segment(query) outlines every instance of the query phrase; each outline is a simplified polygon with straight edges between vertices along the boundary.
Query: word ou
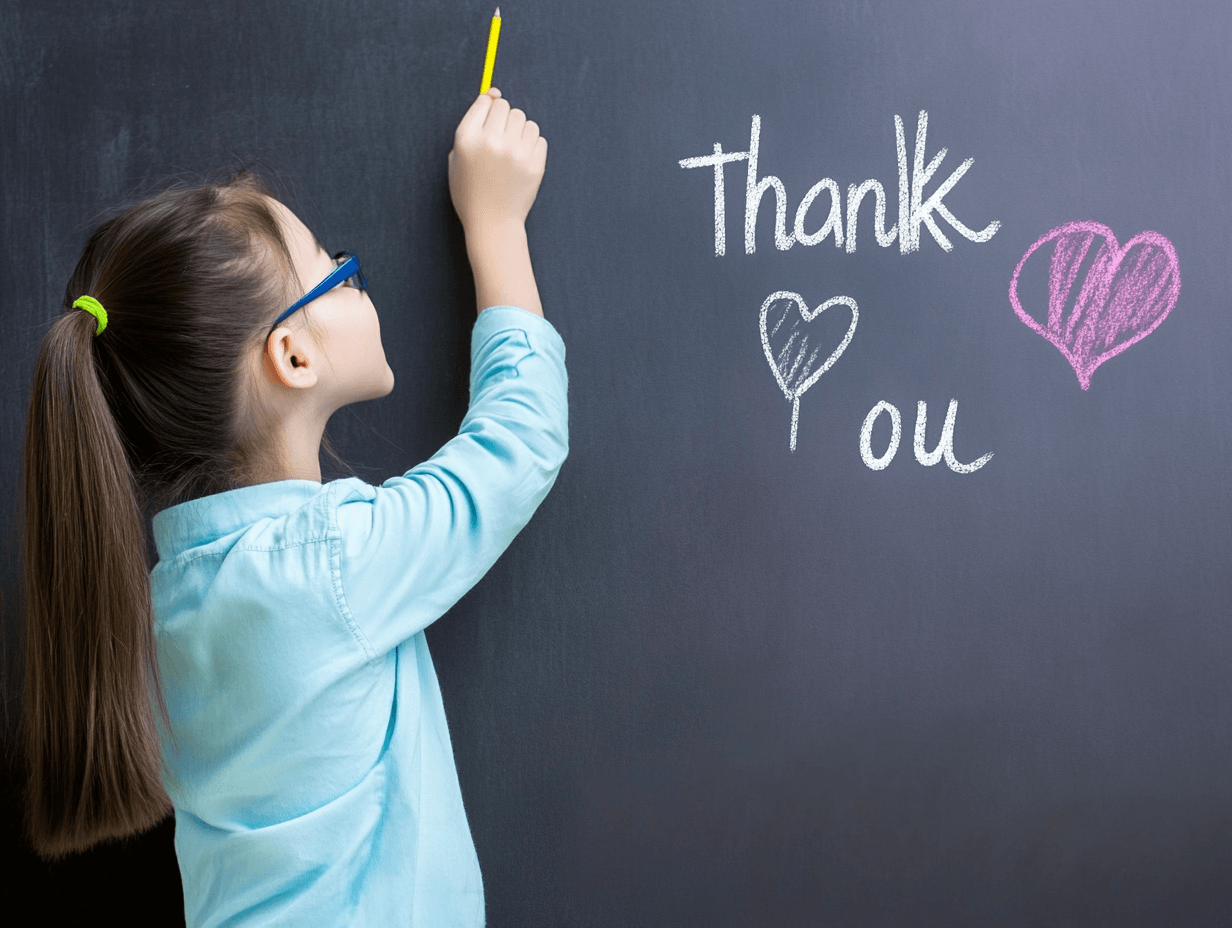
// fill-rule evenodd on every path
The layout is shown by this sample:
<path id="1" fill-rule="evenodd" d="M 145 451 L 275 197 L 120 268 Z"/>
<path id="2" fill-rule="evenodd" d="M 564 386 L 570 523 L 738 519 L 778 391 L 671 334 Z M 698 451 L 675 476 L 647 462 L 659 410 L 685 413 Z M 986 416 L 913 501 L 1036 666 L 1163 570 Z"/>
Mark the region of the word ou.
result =
<path id="1" fill-rule="evenodd" d="M 885 231 L 886 190 L 875 178 L 847 188 L 847 229 L 844 237 L 840 190 L 833 178 L 824 178 L 811 187 L 797 207 L 793 235 L 786 232 L 787 195 L 782 181 L 774 175 L 757 178 L 760 129 L 760 115 L 753 114 L 749 150 L 725 153 L 716 141 L 712 155 L 681 159 L 678 164 L 685 169 L 710 166 L 714 167 L 714 216 L 716 257 L 725 254 L 725 200 L 723 166 L 731 161 L 748 161 L 745 206 L 745 253 L 755 252 L 755 228 L 759 205 L 767 189 L 774 188 L 776 206 L 775 244 L 779 250 L 788 250 L 797 242 L 805 246 L 818 244 L 832 233 L 836 247 L 842 247 L 846 239 L 846 252 L 855 253 L 858 210 L 863 199 L 870 191 L 875 197 L 874 234 L 878 245 L 888 248 L 897 236 L 902 254 L 918 251 L 921 224 L 926 226 L 938 244 L 948 253 L 954 247 L 935 221 L 934 211 L 964 237 L 979 244 L 988 241 L 1001 226 L 996 220 L 977 233 L 955 218 L 942 201 L 975 161 L 969 157 L 924 201 L 922 192 L 948 151 L 942 147 L 925 168 L 924 159 L 928 112 L 921 110 L 918 117 L 913 169 L 909 183 L 903 121 L 894 115 L 898 169 L 898 223 Z M 809 210 L 823 189 L 830 194 L 830 209 L 825 223 L 814 234 L 804 232 L 804 221 Z"/>
<path id="2" fill-rule="evenodd" d="M 883 470 L 896 455 L 901 436 L 901 414 L 895 406 L 882 400 L 874 406 L 865 419 L 860 433 L 860 451 L 863 462 L 872 470 Z M 950 469 L 958 473 L 969 474 L 983 467 L 994 454 L 989 453 L 968 464 L 958 463 L 953 452 L 953 435 L 958 401 L 951 398 L 940 440 L 932 452 L 925 451 L 925 437 L 927 417 L 927 404 L 923 401 L 918 402 L 914 439 L 914 450 L 917 461 L 923 466 L 936 465 L 943 457 Z M 873 455 L 871 447 L 872 430 L 877 419 L 884 411 L 891 417 L 892 435 L 886 451 L 878 458 Z"/>
<path id="3" fill-rule="evenodd" d="M 789 291 L 776 291 L 768 296 L 761 306 L 759 322 L 764 354 L 781 389 L 793 405 L 790 440 L 790 450 L 795 452 L 800 398 L 836 361 L 850 343 L 858 322 L 858 308 L 855 300 L 845 296 L 837 296 L 827 300 L 811 311 L 801 294 Z M 813 369 L 823 347 L 813 345 L 810 331 L 804 327 L 833 305 L 844 305 L 851 310 L 851 322 L 843 339 L 819 367 Z M 778 344 L 771 346 L 771 338 L 775 338 Z"/>

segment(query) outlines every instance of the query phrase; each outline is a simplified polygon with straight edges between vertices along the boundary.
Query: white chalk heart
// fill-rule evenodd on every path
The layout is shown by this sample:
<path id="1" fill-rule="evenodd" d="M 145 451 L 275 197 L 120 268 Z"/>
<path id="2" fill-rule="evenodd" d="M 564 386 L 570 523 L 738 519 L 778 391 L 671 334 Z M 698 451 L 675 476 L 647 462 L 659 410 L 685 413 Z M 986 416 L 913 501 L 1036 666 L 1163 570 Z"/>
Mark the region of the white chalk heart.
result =
<path id="1" fill-rule="evenodd" d="M 858 309 L 855 300 L 845 296 L 832 297 L 811 311 L 800 294 L 789 291 L 776 291 L 768 296 L 762 305 L 760 313 L 760 330 L 764 353 L 775 377 L 787 398 L 793 405 L 790 448 L 795 449 L 800 397 L 832 366 L 850 343 L 858 322 Z M 810 334 L 804 327 L 829 307 L 839 304 L 851 309 L 852 319 L 844 338 L 818 368 L 816 362 L 824 346 L 810 344 Z M 775 338 L 778 348 L 771 348 L 771 338 Z"/>

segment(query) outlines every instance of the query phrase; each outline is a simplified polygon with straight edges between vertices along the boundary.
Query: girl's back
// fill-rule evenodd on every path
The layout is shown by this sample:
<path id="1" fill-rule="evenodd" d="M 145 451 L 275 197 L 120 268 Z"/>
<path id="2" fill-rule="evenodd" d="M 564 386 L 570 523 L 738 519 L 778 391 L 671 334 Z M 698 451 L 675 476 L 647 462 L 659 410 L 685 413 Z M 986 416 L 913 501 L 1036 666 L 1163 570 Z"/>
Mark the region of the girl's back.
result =
<path id="1" fill-rule="evenodd" d="M 160 559 L 151 576 L 160 671 L 167 686 L 168 708 L 178 747 L 164 736 L 168 791 L 176 807 L 176 843 L 190 924 L 220 924 L 243 914 L 244 924 L 312 922 L 314 911 L 344 912 L 349 924 L 482 924 L 482 880 L 463 805 L 437 678 L 422 630 L 474 585 L 522 527 L 547 493 L 568 450 L 564 346 L 548 322 L 516 307 L 493 307 L 481 313 L 473 334 L 474 398 L 459 434 L 429 461 L 375 488 L 355 477 L 322 485 L 298 479 L 249 487 L 164 510 L 153 521 Z"/>

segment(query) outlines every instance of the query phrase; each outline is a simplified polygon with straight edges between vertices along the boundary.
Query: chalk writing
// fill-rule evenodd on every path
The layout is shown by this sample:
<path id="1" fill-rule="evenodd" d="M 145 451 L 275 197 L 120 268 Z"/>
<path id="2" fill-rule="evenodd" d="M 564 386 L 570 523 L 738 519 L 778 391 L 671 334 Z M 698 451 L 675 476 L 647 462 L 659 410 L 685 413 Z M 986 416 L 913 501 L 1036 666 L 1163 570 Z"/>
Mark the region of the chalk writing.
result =
<path id="1" fill-rule="evenodd" d="M 987 242 L 1001 226 L 996 220 L 977 232 L 964 225 L 942 202 L 975 161 L 968 157 L 925 199 L 923 189 L 937 171 L 948 150 L 942 147 L 925 167 L 924 158 L 929 114 L 922 109 L 918 115 L 912 168 L 909 176 L 905 134 L 901 117 L 894 115 L 898 174 L 898 223 L 885 230 L 886 189 L 874 178 L 848 186 L 846 231 L 842 223 L 840 187 L 828 176 L 812 186 L 797 206 L 792 231 L 787 230 L 788 196 L 783 182 L 775 175 L 758 176 L 761 122 L 758 113 L 752 116 L 749 147 L 746 151 L 724 152 L 720 143 L 714 143 L 712 154 L 678 160 L 681 168 L 713 167 L 714 173 L 714 239 L 716 256 L 725 255 L 726 237 L 724 166 L 735 161 L 746 161 L 744 241 L 746 254 L 755 253 L 756 223 L 762 198 L 769 189 L 774 191 L 775 211 L 774 241 L 777 249 L 787 251 L 796 243 L 808 246 L 818 244 L 831 234 L 837 247 L 843 247 L 845 237 L 847 254 L 856 251 L 856 228 L 860 202 L 870 192 L 874 194 L 874 238 L 880 247 L 889 247 L 897 237 L 902 255 L 919 250 L 920 226 L 924 224 L 944 251 L 954 249 L 932 214 L 940 217 L 962 236 L 976 243 Z M 830 209 L 826 222 L 813 234 L 804 233 L 805 216 L 823 189 L 830 193 Z"/>
<path id="2" fill-rule="evenodd" d="M 1016 314 L 1028 327 L 1055 345 L 1073 367 L 1083 391 L 1088 389 L 1095 368 L 1150 334 L 1174 308 L 1179 296 L 1181 281 L 1177 253 L 1169 240 L 1157 232 L 1143 231 L 1120 247 L 1111 228 L 1096 222 L 1070 222 L 1053 229 L 1029 248 L 1014 271 L 1010 284 L 1009 297 Z M 1044 325 L 1023 310 L 1017 291 L 1019 275 L 1034 251 L 1053 242 L 1050 270 L 1047 321 Z M 1071 296 L 1084 260 L 1096 238 L 1103 239 L 1071 305 Z"/>
<path id="3" fill-rule="evenodd" d="M 921 110 L 918 117 L 911 184 L 907 179 L 907 157 L 902 119 L 895 114 L 896 143 L 899 181 L 899 205 L 900 251 L 904 254 L 919 250 L 919 225 L 925 224 L 936 241 L 947 253 L 954 247 L 941 231 L 931 213 L 935 211 L 962 236 L 976 243 L 988 242 L 1000 227 L 1000 221 L 994 221 L 979 232 L 974 232 L 958 220 L 945 206 L 942 199 L 975 162 L 973 158 L 966 159 L 926 200 L 922 201 L 923 186 L 929 181 L 948 151 L 943 147 L 924 168 L 924 157 L 928 118 L 927 111 Z"/>
<path id="4" fill-rule="evenodd" d="M 927 404 L 923 401 L 918 401 L 914 438 L 914 448 L 916 459 L 922 466 L 934 466 L 943 457 L 948 467 L 958 473 L 968 474 L 983 467 L 994 454 L 988 453 L 968 464 L 958 463 L 953 451 L 953 437 L 958 404 L 956 399 L 951 399 L 948 408 L 940 439 L 933 452 L 925 452 L 925 446 L 927 419 Z"/>
<path id="5" fill-rule="evenodd" d="M 828 235 L 833 235 L 835 247 L 842 247 L 844 239 L 841 206 L 841 195 L 837 184 L 832 178 L 823 178 L 810 188 L 797 208 L 794 225 L 795 239 L 803 245 L 811 246 L 819 243 Z M 828 190 L 830 197 L 830 209 L 826 220 L 816 233 L 806 234 L 803 227 L 804 219 L 814 200 L 822 190 Z"/>
<path id="6" fill-rule="evenodd" d="M 811 311 L 800 294 L 788 291 L 776 291 L 767 297 L 761 307 L 759 321 L 763 350 L 776 380 L 792 406 L 790 449 L 795 452 L 800 398 L 835 362 L 850 342 L 858 323 L 858 309 L 855 300 L 845 296 L 837 296 L 827 300 Z M 829 307 L 842 304 L 851 310 L 851 322 L 843 339 L 819 367 L 814 366 L 825 346 L 817 345 L 807 325 Z"/>
<path id="7" fill-rule="evenodd" d="M 901 415 L 897 407 L 886 401 L 880 401 L 873 407 L 865 418 L 860 431 L 860 454 L 864 463 L 872 470 L 881 470 L 888 466 L 897 452 L 901 437 Z M 953 437 L 958 404 L 956 399 L 951 399 L 939 442 L 932 452 L 925 451 L 927 420 L 927 404 L 923 401 L 918 401 L 914 437 L 914 453 L 919 464 L 930 467 L 944 459 L 948 467 L 955 472 L 968 475 L 981 468 L 992 458 L 993 454 L 988 453 L 968 464 L 961 463 L 956 459 L 953 449 Z M 877 420 L 882 413 L 889 414 L 892 433 L 886 449 L 880 456 L 874 456 L 872 449 L 872 433 Z"/>
<path id="8" fill-rule="evenodd" d="M 880 401 L 870 410 L 863 423 L 860 435 L 860 451 L 863 461 L 871 470 L 882 470 L 890 463 L 897 451 L 901 436 L 901 414 L 895 406 L 885 401 Z M 872 431 L 877 418 L 883 411 L 890 415 L 892 431 L 891 438 L 886 450 L 880 457 L 875 457 L 871 450 Z"/>
<path id="9" fill-rule="evenodd" d="M 857 229 L 861 204 L 870 193 L 873 200 L 873 238 L 881 248 L 889 247 L 897 239 L 902 255 L 918 251 L 922 225 L 946 253 L 954 247 L 937 222 L 938 216 L 963 237 L 977 243 L 987 242 L 1001 226 L 995 219 L 978 232 L 966 226 L 945 205 L 944 198 L 972 166 L 974 158 L 965 159 L 927 198 L 924 192 L 948 152 L 943 147 L 925 165 L 928 113 L 919 111 L 910 172 L 903 119 L 894 115 L 898 188 L 898 222 L 886 229 L 887 190 L 881 182 L 872 178 L 847 186 L 845 226 L 841 187 L 829 176 L 812 185 L 798 204 L 790 230 L 788 226 L 788 194 L 779 176 L 759 176 L 761 119 L 757 113 L 752 116 L 749 145 L 746 151 L 725 152 L 716 141 L 710 155 L 679 159 L 681 169 L 712 167 L 714 182 L 714 245 L 716 257 L 726 254 L 726 202 L 724 167 L 733 162 L 746 161 L 744 228 L 745 254 L 755 253 L 757 219 L 764 194 L 774 191 L 774 247 L 785 252 L 797 244 L 813 246 L 832 236 L 835 247 L 854 254 L 858 242 Z M 781 290 L 770 294 L 761 305 L 759 324 L 764 354 L 780 387 L 793 406 L 789 447 L 795 452 L 801 396 L 836 362 L 852 339 L 860 315 L 854 298 L 836 295 L 811 311 L 799 293 Z M 895 456 L 901 439 L 901 414 L 894 405 L 882 400 L 867 414 L 860 433 L 860 453 L 865 465 L 874 470 L 885 469 Z M 913 446 L 918 463 L 930 467 L 944 459 L 951 470 L 967 475 L 984 466 L 992 456 L 991 452 L 968 464 L 959 463 L 952 450 L 958 401 L 951 399 L 937 446 L 926 451 L 927 405 L 919 401 Z M 842 304 L 851 310 L 851 322 L 843 338 L 818 367 L 826 344 L 817 344 L 817 331 L 808 327 L 826 308 Z M 889 414 L 892 432 L 888 446 L 881 456 L 874 456 L 871 447 L 873 427 L 882 413 Z M 829 207 L 824 221 L 810 234 L 805 227 L 808 214 L 823 192 L 828 194 Z M 1010 292 L 1017 308 L 1014 283 Z"/>
<path id="10" fill-rule="evenodd" d="M 860 203 L 864 196 L 871 191 L 875 196 L 874 233 L 878 246 L 887 247 L 893 243 L 898 229 L 897 225 L 885 231 L 885 191 L 881 183 L 872 178 L 858 185 L 849 185 L 847 204 L 847 225 L 846 248 L 847 253 L 855 252 L 857 243 L 856 228 Z"/>

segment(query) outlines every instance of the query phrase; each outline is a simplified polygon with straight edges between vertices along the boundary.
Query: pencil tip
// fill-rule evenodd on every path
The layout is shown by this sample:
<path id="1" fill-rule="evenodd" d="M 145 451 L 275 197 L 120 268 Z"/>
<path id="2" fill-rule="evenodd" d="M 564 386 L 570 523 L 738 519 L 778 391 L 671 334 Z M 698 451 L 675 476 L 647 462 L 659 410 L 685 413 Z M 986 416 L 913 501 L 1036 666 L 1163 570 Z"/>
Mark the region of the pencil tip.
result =
<path id="1" fill-rule="evenodd" d="M 498 6 L 495 10 L 494 17 L 496 18 L 500 18 L 500 11 Z"/>

